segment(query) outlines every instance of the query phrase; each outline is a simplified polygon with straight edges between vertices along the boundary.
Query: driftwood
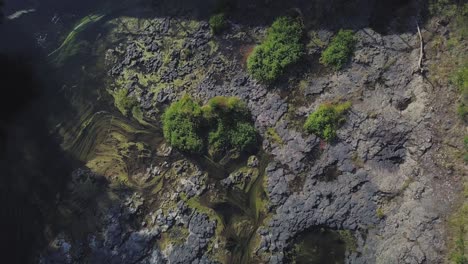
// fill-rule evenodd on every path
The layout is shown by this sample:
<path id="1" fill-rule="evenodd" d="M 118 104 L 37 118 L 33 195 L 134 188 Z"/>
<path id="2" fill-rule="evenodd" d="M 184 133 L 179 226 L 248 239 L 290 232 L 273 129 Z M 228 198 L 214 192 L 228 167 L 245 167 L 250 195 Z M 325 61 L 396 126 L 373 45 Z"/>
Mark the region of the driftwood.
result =
<path id="1" fill-rule="evenodd" d="M 417 23 L 417 28 L 419 36 L 420 42 L 420 54 L 418 64 L 419 69 L 421 73 L 423 73 L 422 60 L 423 62 L 424 52 L 424 47 L 423 38 L 418 24 Z"/>

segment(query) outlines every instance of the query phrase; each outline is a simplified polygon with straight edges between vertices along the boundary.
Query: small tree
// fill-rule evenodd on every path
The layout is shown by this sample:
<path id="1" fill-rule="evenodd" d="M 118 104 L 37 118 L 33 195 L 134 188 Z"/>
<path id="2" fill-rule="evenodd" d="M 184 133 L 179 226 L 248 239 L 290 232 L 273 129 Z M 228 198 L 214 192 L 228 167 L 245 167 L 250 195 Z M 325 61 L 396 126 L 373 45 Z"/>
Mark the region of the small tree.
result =
<path id="1" fill-rule="evenodd" d="M 215 157 L 221 157 L 231 150 L 242 152 L 252 150 L 257 141 L 257 135 L 254 126 L 249 123 L 250 119 L 250 115 L 246 105 L 238 97 L 215 97 L 209 100 L 207 104 L 202 107 L 188 96 L 185 96 L 178 101 L 173 103 L 167 108 L 162 117 L 163 129 L 165 139 L 174 147 L 180 150 L 191 153 L 203 153 L 207 149 L 210 156 Z M 204 141 L 209 144 L 206 149 L 204 145 Z"/>
<path id="2" fill-rule="evenodd" d="M 304 128 L 307 132 L 315 134 L 327 141 L 332 141 L 336 136 L 336 131 L 342 121 L 344 121 L 343 114 L 351 107 L 351 103 L 347 102 L 342 104 L 336 104 L 326 103 L 319 106 L 318 110 L 317 110 L 310 114 L 305 123 Z"/>
<path id="3" fill-rule="evenodd" d="M 226 27 L 227 25 L 224 13 L 218 13 L 220 14 L 216 14 L 210 17 L 209 22 L 210 27 L 213 33 L 214 34 L 218 34 L 222 32 Z"/>
<path id="4" fill-rule="evenodd" d="M 303 54 L 303 46 L 301 42 L 303 31 L 303 25 L 299 20 L 288 17 L 279 17 L 272 25 L 269 29 L 266 38 L 263 43 L 257 46 L 247 60 L 247 65 L 249 73 L 255 78 L 264 82 L 273 82 L 281 75 L 288 66 L 298 61 Z"/>
<path id="5" fill-rule="evenodd" d="M 323 65 L 329 66 L 336 70 L 340 70 L 347 62 L 352 55 L 353 54 L 356 40 L 355 39 L 354 32 L 350 30 L 340 30 L 328 46 L 323 52 L 321 56 L 320 61 Z"/>
<path id="6" fill-rule="evenodd" d="M 174 147 L 180 150 L 191 153 L 201 153 L 204 147 L 202 139 L 199 134 L 200 125 L 202 116 L 201 107 L 188 96 L 184 96 L 181 100 L 173 103 L 164 113 L 162 117 L 163 131 L 164 136 L 169 143 Z"/>

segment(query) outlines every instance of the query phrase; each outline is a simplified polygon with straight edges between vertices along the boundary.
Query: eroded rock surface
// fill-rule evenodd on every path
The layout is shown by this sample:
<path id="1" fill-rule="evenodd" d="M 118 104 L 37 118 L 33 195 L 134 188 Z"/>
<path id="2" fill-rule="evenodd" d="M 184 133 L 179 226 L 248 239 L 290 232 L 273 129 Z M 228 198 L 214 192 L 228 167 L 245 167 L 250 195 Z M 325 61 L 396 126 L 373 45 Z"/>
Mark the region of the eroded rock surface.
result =
<path id="1" fill-rule="evenodd" d="M 261 27 L 239 25 L 229 20 L 229 30 L 223 35 L 213 37 L 206 21 L 193 21 L 181 18 L 160 17 L 144 19 L 109 21 L 115 28 L 107 37 L 111 39 L 119 34 L 127 35 L 126 40 L 108 49 L 105 60 L 113 89 L 128 89 L 129 95 L 136 97 L 146 119 L 157 122 L 164 107 L 187 93 L 204 102 L 214 96 L 238 96 L 247 103 L 256 127 L 263 139 L 263 150 L 272 156 L 264 171 L 260 171 L 258 158 L 250 158 L 246 168 L 231 173 L 218 182 L 226 188 L 246 189 L 260 174 L 265 173 L 264 186 L 268 196 L 267 217 L 256 233 L 259 239 L 253 254 L 264 262 L 283 263 L 297 236 L 303 232 L 318 227 L 351 231 L 357 244 L 355 251 L 346 253 L 346 263 L 440 263 L 445 249 L 442 219 L 452 199 L 436 193 L 450 191 L 450 186 L 434 179 L 447 170 L 433 168 L 431 161 L 436 154 L 434 135 L 430 125 L 432 113 L 427 102 L 431 102 L 430 86 L 417 71 L 418 37 L 414 32 L 380 34 L 366 26 L 356 31 L 357 42 L 355 55 L 342 71 L 331 72 L 314 65 L 295 66 L 292 71 L 301 73 L 269 86 L 257 82 L 247 75 L 242 50 L 251 46 L 265 30 Z M 68 263 L 85 260 L 95 263 L 214 263 L 218 261 L 212 249 L 222 245 L 216 229 L 221 225 L 211 214 L 194 206 L 194 201 L 217 184 L 208 181 L 210 170 L 198 167 L 161 142 L 154 156 L 165 163 L 144 164 L 148 177 L 144 179 L 145 185 L 160 178 L 163 183 L 157 192 L 136 187 L 131 195 L 117 194 L 124 203 L 107 208 L 100 218 L 100 228 L 85 239 L 73 241 L 61 233 L 42 256 L 43 263 Z M 304 134 L 300 121 L 322 103 L 339 99 L 350 101 L 352 106 L 334 142 L 328 144 L 316 136 Z M 324 29 L 317 33 L 323 42 L 329 41 L 332 31 Z M 308 52 L 310 60 L 321 48 L 312 46 Z M 168 234 L 178 231 L 181 237 L 169 239 Z M 307 78 L 305 87 L 298 87 L 302 78 Z M 266 134 L 273 130 L 277 135 L 276 140 Z M 170 243 L 161 249 L 164 239 Z"/>

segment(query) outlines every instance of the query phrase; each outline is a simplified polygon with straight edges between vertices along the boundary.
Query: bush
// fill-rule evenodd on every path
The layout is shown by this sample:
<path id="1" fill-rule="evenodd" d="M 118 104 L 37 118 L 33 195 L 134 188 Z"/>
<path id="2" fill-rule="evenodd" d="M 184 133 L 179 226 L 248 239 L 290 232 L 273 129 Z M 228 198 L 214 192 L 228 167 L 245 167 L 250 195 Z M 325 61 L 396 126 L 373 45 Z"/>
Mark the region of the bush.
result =
<path id="1" fill-rule="evenodd" d="M 218 13 L 220 14 L 216 14 L 210 17 L 209 22 L 210 27 L 213 33 L 214 34 L 218 34 L 221 32 L 226 28 L 227 24 L 226 22 L 224 13 Z"/>
<path id="2" fill-rule="evenodd" d="M 225 136 L 228 134 L 225 127 L 223 123 L 219 123 L 215 131 L 210 131 L 208 135 L 209 149 L 209 155 L 213 157 L 214 157 L 222 153 L 226 152 L 228 147 L 229 141 L 227 137 Z"/>
<path id="3" fill-rule="evenodd" d="M 340 30 L 328 46 L 322 53 L 320 60 L 320 62 L 326 66 L 331 66 L 336 70 L 340 70 L 346 63 L 352 55 L 354 51 L 355 41 L 354 32 L 350 30 Z"/>
<path id="4" fill-rule="evenodd" d="M 239 152 L 243 152 L 252 149 L 256 142 L 256 134 L 255 129 L 252 125 L 248 123 L 250 116 L 246 105 L 238 97 L 225 97 L 219 96 L 211 99 L 208 102 L 203 108 L 204 117 L 211 123 L 214 131 L 209 133 L 209 154 L 214 157 L 222 156 L 224 154 L 230 149 L 234 149 Z"/>
<path id="5" fill-rule="evenodd" d="M 452 79 L 452 81 L 457 87 L 461 95 L 461 96 L 457 109 L 457 111 L 461 119 L 465 119 L 467 117 L 468 113 L 468 66 L 464 65 L 466 66 L 461 67 L 454 75 Z"/>
<path id="6" fill-rule="evenodd" d="M 344 120 L 343 116 L 346 111 L 350 108 L 351 104 L 348 102 L 341 104 L 332 104 L 328 103 L 320 105 L 317 111 L 311 113 L 304 124 L 304 128 L 307 132 L 316 134 L 323 139 L 330 142 L 334 139 L 336 135 L 336 131 L 340 124 Z"/>
<path id="7" fill-rule="evenodd" d="M 162 117 L 163 131 L 164 136 L 169 143 L 174 147 L 182 151 L 185 151 L 191 153 L 201 153 L 204 146 L 202 137 L 200 137 L 200 127 L 202 114 L 201 107 L 188 96 L 184 96 L 181 100 L 173 103 L 165 112 Z"/>
<path id="8" fill-rule="evenodd" d="M 116 91 L 112 94 L 114 98 L 114 104 L 119 110 L 123 115 L 127 116 L 129 111 L 138 104 L 136 98 L 128 96 L 128 90 L 126 89 L 121 89 Z"/>
<path id="9" fill-rule="evenodd" d="M 203 153 L 205 150 L 203 142 L 208 142 L 208 154 L 213 157 L 221 157 L 232 149 L 240 152 L 252 150 L 257 141 L 255 129 L 252 125 L 248 123 L 250 116 L 246 105 L 236 97 L 215 97 L 209 100 L 207 104 L 202 107 L 188 96 L 184 96 L 181 100 L 172 104 L 165 112 L 162 117 L 164 137 L 174 147 L 180 150 L 192 153 Z"/>
<path id="10" fill-rule="evenodd" d="M 300 41 L 303 33 L 303 26 L 299 20 L 288 17 L 279 17 L 272 25 L 268 31 L 267 36 L 263 43 L 257 46 L 247 60 L 247 64 L 248 70 L 253 77 L 264 82 L 273 82 L 283 73 L 286 67 L 298 61 L 303 54 L 303 46 Z"/>
<path id="11" fill-rule="evenodd" d="M 255 146 L 256 142 L 256 133 L 255 129 L 251 124 L 245 123 L 238 123 L 235 127 L 235 128 L 230 131 L 229 137 L 231 145 L 235 148 L 239 150 L 244 151 L 251 149 Z"/>

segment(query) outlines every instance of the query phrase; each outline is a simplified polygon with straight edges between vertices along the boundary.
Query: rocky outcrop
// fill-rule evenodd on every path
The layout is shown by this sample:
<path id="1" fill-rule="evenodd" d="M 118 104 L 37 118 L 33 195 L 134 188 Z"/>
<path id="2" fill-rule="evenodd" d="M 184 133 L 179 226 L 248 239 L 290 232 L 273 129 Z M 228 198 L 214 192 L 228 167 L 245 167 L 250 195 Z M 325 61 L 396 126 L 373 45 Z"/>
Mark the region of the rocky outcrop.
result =
<path id="1" fill-rule="evenodd" d="M 266 31 L 261 27 L 232 24 L 228 33 L 213 37 L 207 23 L 176 18 L 141 19 L 145 26 L 134 28 L 131 20 L 122 32 L 111 32 L 109 38 L 118 33 L 128 34 L 128 39 L 107 51 L 106 60 L 114 89 L 129 89 L 129 95 L 137 99 L 146 119 L 156 123 L 164 106 L 187 93 L 204 102 L 215 96 L 238 96 L 246 102 L 263 141 L 263 150 L 272 156 L 264 171 L 260 171 L 259 160 L 254 157 L 249 159 L 247 167 L 228 172 L 223 180 L 220 175 L 210 175 L 224 169 L 200 168 L 190 160 L 203 157 L 183 157 L 162 143 L 156 147 L 157 164 L 145 164 L 144 186 L 137 184 L 133 195 L 121 194 L 121 203 L 107 208 L 100 220 L 101 227 L 81 244 L 61 233 L 42 257 L 43 263 L 54 263 L 58 258 L 64 263 L 85 260 L 95 263 L 214 263 L 213 251 L 210 245 L 219 233 L 215 231 L 220 225 L 198 200 L 207 190 L 217 188 L 248 190 L 260 174 L 265 173 L 265 191 L 268 197 L 267 216 L 256 233 L 260 242 L 255 249 L 255 256 L 271 263 L 284 263 L 299 234 L 317 227 L 351 231 L 357 246 L 355 251 L 346 253 L 346 263 L 441 263 L 444 248 L 442 222 L 448 200 L 435 192 L 445 188 L 443 183 L 435 181 L 437 174 L 446 173 L 444 169 L 435 169 L 430 161 L 436 154 L 434 136 L 429 124 L 431 117 L 427 103 L 430 99 L 428 84 L 417 71 L 418 39 L 414 33 L 396 33 L 382 35 L 366 27 L 356 30 L 357 44 L 354 56 L 342 71 L 332 72 L 310 62 L 295 66 L 291 71 L 300 72 L 289 79 L 270 85 L 259 83 L 247 75 L 241 51 L 252 45 L 258 35 Z M 315 136 L 303 133 L 301 120 L 324 101 L 351 101 L 352 106 L 339 130 L 335 141 L 328 143 Z M 318 38 L 326 44 L 333 32 L 324 28 L 318 32 Z M 181 233 L 179 239 L 160 247 L 174 229 Z M 313 60 L 323 47 L 308 47 L 307 60 Z M 277 139 L 267 136 L 272 131 Z"/>

